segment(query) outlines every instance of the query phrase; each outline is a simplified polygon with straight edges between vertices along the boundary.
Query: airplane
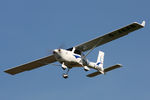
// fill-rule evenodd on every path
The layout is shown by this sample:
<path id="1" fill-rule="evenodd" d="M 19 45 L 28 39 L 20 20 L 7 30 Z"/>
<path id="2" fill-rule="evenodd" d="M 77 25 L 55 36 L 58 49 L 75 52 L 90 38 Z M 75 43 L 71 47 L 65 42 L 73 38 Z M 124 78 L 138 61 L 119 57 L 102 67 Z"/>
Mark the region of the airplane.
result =
<path id="1" fill-rule="evenodd" d="M 87 75 L 87 77 L 94 77 L 101 74 L 105 74 L 105 73 L 118 68 L 122 67 L 122 65 L 121 64 L 117 64 L 110 67 L 105 68 L 103 67 L 104 61 L 104 53 L 103 51 L 99 51 L 98 55 L 97 60 L 96 62 L 91 62 L 86 58 L 90 53 L 94 49 L 97 47 L 116 39 L 129 34 L 129 33 L 142 28 L 145 26 L 145 22 L 144 20 L 141 24 L 136 22 L 134 22 L 126 26 L 116 30 L 108 33 L 102 36 L 100 36 L 96 38 L 86 42 L 70 48 L 66 49 L 54 49 L 52 54 L 46 57 L 41 58 L 31 62 L 19 66 L 3 71 L 9 74 L 14 75 L 22 72 L 27 71 L 47 65 L 53 63 L 57 61 L 61 64 L 62 69 L 67 69 L 66 73 L 63 74 L 63 78 L 68 78 L 68 74 L 71 68 L 78 67 L 82 67 L 85 71 L 89 71 L 90 69 L 94 69 L 97 71 Z M 85 55 L 82 53 L 86 51 L 89 51 Z"/>

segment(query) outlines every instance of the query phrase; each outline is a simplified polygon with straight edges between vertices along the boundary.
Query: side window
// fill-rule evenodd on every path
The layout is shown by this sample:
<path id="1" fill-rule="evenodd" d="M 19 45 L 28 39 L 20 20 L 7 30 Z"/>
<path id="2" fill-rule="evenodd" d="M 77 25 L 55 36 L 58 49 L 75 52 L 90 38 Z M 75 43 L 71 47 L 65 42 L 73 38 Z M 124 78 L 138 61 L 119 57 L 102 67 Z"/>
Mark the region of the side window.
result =
<path id="1" fill-rule="evenodd" d="M 74 53 L 81 55 L 81 51 L 79 50 L 75 50 Z"/>
<path id="2" fill-rule="evenodd" d="M 72 51 L 73 49 L 74 48 L 70 48 L 66 50 Z"/>
<path id="3" fill-rule="evenodd" d="M 81 55 L 81 51 L 79 50 L 75 50 L 74 53 Z M 70 48 L 66 50 L 72 51 L 73 49 L 74 48 Z"/>

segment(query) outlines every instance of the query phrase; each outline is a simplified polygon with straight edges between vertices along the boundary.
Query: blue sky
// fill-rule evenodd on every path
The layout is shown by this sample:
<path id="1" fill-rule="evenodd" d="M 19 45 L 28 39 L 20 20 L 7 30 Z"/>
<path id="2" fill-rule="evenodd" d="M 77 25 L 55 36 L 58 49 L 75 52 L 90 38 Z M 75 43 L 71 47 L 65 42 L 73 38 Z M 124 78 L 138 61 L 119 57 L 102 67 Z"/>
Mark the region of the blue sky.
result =
<path id="1" fill-rule="evenodd" d="M 0 3 L 0 100 L 58 100 L 62 99 L 73 100 L 89 100 L 93 99 L 110 100 L 146 100 L 150 99 L 150 86 L 149 88 L 150 81 L 149 77 L 150 75 L 149 71 L 150 69 L 149 65 L 150 49 L 149 43 L 150 43 L 149 25 L 150 19 L 149 7 L 150 1 L 148 0 L 75 0 L 1 0 Z M 140 30 L 134 32 L 129 35 L 99 47 L 94 50 L 88 57 L 92 61 L 96 61 L 99 49 L 105 52 L 105 63 L 104 68 L 120 62 L 124 67 L 94 78 L 87 78 L 86 75 L 92 71 L 86 72 L 81 68 L 75 68 L 71 70 L 69 79 L 65 80 L 61 76 L 64 71 L 59 67 L 49 65 L 27 72 L 12 76 L 5 73 L 3 71 L 9 68 L 49 55 L 49 51 L 59 47 L 61 45 L 66 45 L 66 48 L 76 45 L 124 26 L 133 22 L 141 22 L 145 19 L 146 23 L 146 27 Z"/>

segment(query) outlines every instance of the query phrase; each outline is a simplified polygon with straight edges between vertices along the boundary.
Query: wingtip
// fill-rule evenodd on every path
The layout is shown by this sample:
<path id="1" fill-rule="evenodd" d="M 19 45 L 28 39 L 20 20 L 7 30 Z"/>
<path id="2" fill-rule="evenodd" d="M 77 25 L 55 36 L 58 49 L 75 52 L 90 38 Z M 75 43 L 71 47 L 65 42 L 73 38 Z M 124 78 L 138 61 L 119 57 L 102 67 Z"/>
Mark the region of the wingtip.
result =
<path id="1" fill-rule="evenodd" d="M 123 67 L 123 65 L 121 64 L 115 64 L 121 67 Z"/>
<path id="2" fill-rule="evenodd" d="M 145 23 L 147 22 L 143 21 L 141 25 L 144 27 L 145 27 Z"/>
<path id="3" fill-rule="evenodd" d="M 4 72 L 10 75 L 14 75 L 16 74 L 11 72 L 8 70 L 10 69 L 4 71 Z"/>

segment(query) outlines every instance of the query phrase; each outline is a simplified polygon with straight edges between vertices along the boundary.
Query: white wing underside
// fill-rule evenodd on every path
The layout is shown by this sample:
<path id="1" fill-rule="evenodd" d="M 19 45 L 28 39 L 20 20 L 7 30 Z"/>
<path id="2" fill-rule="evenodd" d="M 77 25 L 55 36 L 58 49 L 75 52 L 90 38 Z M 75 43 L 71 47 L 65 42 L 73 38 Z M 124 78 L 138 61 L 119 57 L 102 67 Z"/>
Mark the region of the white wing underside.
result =
<path id="1" fill-rule="evenodd" d="M 136 22 L 128 25 L 124 27 L 109 33 L 104 35 L 91 40 L 82 44 L 75 46 L 75 48 L 79 50 L 84 52 L 85 51 L 92 49 L 94 46 L 96 47 L 97 47 L 111 41 L 126 35 L 129 34 L 129 33 L 144 27 L 145 25 L 145 21 L 143 21 L 142 24 L 140 24 Z M 5 72 L 10 74 L 13 75 L 26 71 L 41 67 L 42 66 L 52 63 L 56 61 L 57 61 L 53 55 L 49 55 L 51 56 L 46 57 L 30 62 L 26 64 L 21 65 L 7 70 Z M 96 44 L 96 46 L 95 45 Z"/>

